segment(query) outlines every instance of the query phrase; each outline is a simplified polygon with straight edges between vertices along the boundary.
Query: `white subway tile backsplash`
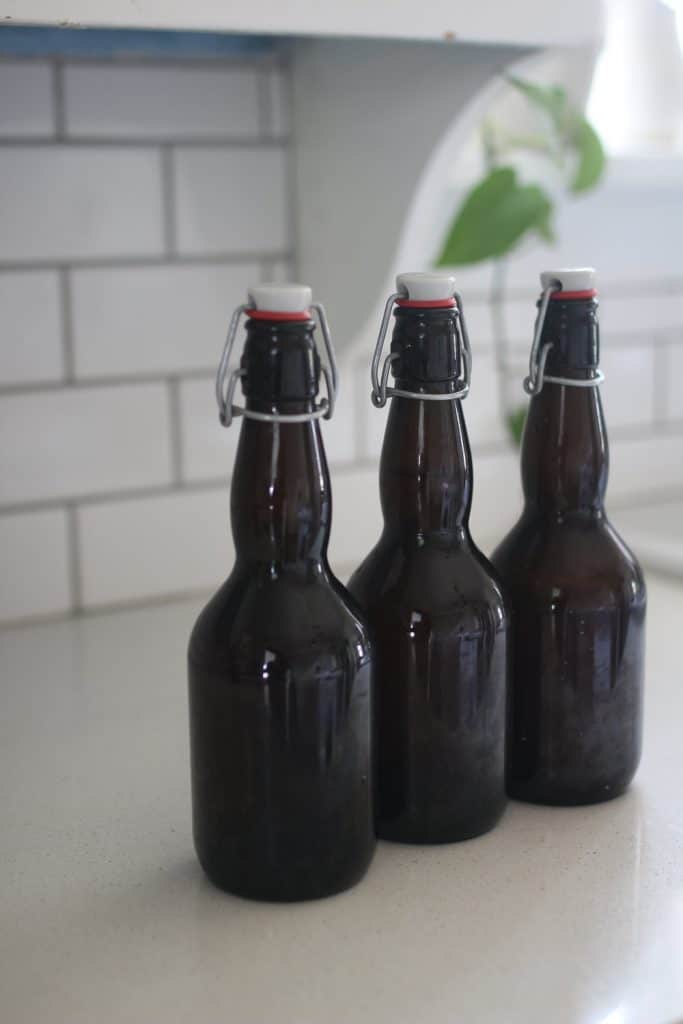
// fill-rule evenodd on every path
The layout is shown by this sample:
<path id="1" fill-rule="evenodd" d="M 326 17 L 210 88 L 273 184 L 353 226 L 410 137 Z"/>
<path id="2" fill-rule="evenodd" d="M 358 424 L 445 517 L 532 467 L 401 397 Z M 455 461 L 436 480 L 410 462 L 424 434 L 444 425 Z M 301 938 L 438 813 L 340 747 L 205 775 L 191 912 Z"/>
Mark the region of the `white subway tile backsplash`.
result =
<path id="1" fill-rule="evenodd" d="M 93 257 L 155 255 L 163 251 L 162 212 L 159 154 L 152 150 L 77 147 L 18 146 L 0 148 L 0 218 L 3 228 L 0 238 L 0 260 L 12 262 L 67 260 Z"/>
<path id="2" fill-rule="evenodd" d="M 259 130 L 259 106 L 257 70 L 248 68 L 235 68 L 87 66 L 72 65 L 65 68 L 64 77 L 65 116 L 67 134 L 75 136 L 140 139 L 195 138 L 218 137 L 257 138 Z"/>
<path id="3" fill-rule="evenodd" d="M 489 302 L 479 301 L 469 301 L 466 294 L 463 294 L 464 309 L 470 342 L 474 359 L 476 361 L 480 347 L 489 348 L 492 344 L 494 337 L 494 331 L 492 310 Z"/>
<path id="4" fill-rule="evenodd" d="M 217 587 L 227 576 L 232 568 L 233 552 L 229 520 L 229 496 L 225 486 L 213 490 L 110 502 L 83 506 L 78 514 L 83 595 L 85 606 L 90 607 Z"/>
<path id="5" fill-rule="evenodd" d="M 633 295 L 627 296 L 606 294 L 601 300 L 599 310 L 601 330 L 601 342 L 608 347 L 622 336 L 633 334 L 638 334 L 643 342 L 649 342 L 655 332 L 666 331 L 677 328 L 681 330 L 683 323 L 683 293 L 673 294 L 662 293 L 658 290 L 653 295 L 645 285 L 640 289 L 633 289 Z"/>
<path id="6" fill-rule="evenodd" d="M 182 381 L 180 387 L 181 434 L 183 477 L 185 481 L 222 480 L 227 481 L 232 474 L 236 450 L 242 423 L 241 419 L 235 419 L 229 429 L 220 424 L 214 393 L 214 376 Z M 242 399 L 240 394 L 237 400 L 241 405 Z"/>
<path id="7" fill-rule="evenodd" d="M 379 499 L 378 474 L 376 467 L 348 468 L 334 475 L 332 482 L 333 512 L 329 556 L 332 569 L 341 577 L 345 577 L 356 568 L 379 539 L 383 524 Z"/>
<path id="8" fill-rule="evenodd" d="M 322 437 L 329 465 L 333 467 L 353 462 L 358 456 L 356 449 L 356 418 L 355 414 L 357 397 L 353 392 L 353 373 L 344 374 L 342 366 L 340 378 L 340 390 L 332 418 L 328 420 L 322 418 L 320 422 Z M 321 395 L 325 393 L 324 383 L 321 383 Z"/>
<path id="9" fill-rule="evenodd" d="M 654 374 L 654 363 L 655 353 L 652 346 L 628 345 L 617 348 L 603 347 L 601 354 L 601 366 L 605 374 L 605 380 L 601 387 L 601 395 L 608 429 L 612 428 L 652 423 L 655 413 Z"/>
<path id="10" fill-rule="evenodd" d="M 3 396 L 0 400 L 0 502 L 7 504 L 94 494 L 167 483 L 171 477 L 168 404 L 166 390 L 162 383 L 121 387 L 96 387 Z"/>
<path id="11" fill-rule="evenodd" d="M 63 613 L 69 610 L 71 604 L 66 514 L 60 509 L 16 514 L 0 515 L 0 621 L 9 621 L 29 617 Z"/>
<path id="12" fill-rule="evenodd" d="M 480 452 L 473 446 L 473 475 L 474 479 L 471 524 L 472 537 L 487 555 L 515 523 L 522 509 L 522 495 L 518 449 L 511 444 L 507 450 L 498 453 Z"/>
<path id="13" fill-rule="evenodd" d="M 353 370 L 354 387 L 356 396 L 356 415 L 358 419 L 358 429 L 361 439 L 361 457 L 365 459 L 378 459 L 381 453 L 389 410 L 390 401 L 381 409 L 376 408 L 372 403 L 370 397 L 371 391 L 370 366 L 362 362 L 357 362 Z"/>
<path id="14" fill-rule="evenodd" d="M 668 356 L 666 376 L 666 392 L 664 412 L 667 419 L 677 421 L 683 421 L 683 362 L 683 339 L 680 343 L 667 346 L 666 356 Z"/>
<path id="15" fill-rule="evenodd" d="M 196 147 L 191 149 L 179 147 L 175 153 L 175 169 L 177 233 L 178 252 L 185 254 L 197 254 L 233 251 L 248 253 L 281 252 L 287 248 L 286 185 L 285 149 L 277 147 L 264 147 L 229 149 Z"/>
<path id="16" fill-rule="evenodd" d="M 673 436 L 660 435 L 633 439 L 613 439 L 610 443 L 610 470 L 607 497 L 615 500 L 622 501 L 630 496 L 642 497 L 658 490 L 662 491 L 673 488 L 680 488 L 683 481 L 683 435 Z"/>
<path id="17" fill-rule="evenodd" d="M 287 76 L 279 69 L 272 69 L 266 73 L 268 77 L 267 83 L 269 107 L 270 111 L 270 134 L 276 138 L 285 138 L 288 134 L 290 129 L 289 84 Z"/>
<path id="18" fill-rule="evenodd" d="M 260 277 L 259 264 L 187 266 L 157 266 L 130 268 L 84 269 L 72 273 L 75 373 L 82 378 L 141 373 L 174 373 L 199 369 L 214 370 L 219 360 L 229 319 L 235 307 L 245 301 L 247 288 Z"/>
<path id="19" fill-rule="evenodd" d="M 264 274 L 264 280 L 271 282 L 291 282 L 296 279 L 291 261 L 285 260 L 274 260 L 267 263 L 267 268 Z"/>
<path id="20" fill-rule="evenodd" d="M 0 274 L 0 314 L 2 321 L 0 332 L 0 385 L 22 384 L 28 382 L 60 380 L 63 374 L 61 315 L 58 277 L 55 272 L 8 272 Z"/>
<path id="21" fill-rule="evenodd" d="M 529 301 L 523 300 L 511 300 L 506 302 L 502 314 L 502 320 L 506 337 L 511 349 L 528 354 L 532 343 L 535 319 L 537 310 L 535 303 L 537 295 L 530 294 Z"/>
<path id="22" fill-rule="evenodd" d="M 477 352 L 475 348 L 473 352 L 472 383 L 470 393 L 462 404 L 463 411 L 470 440 L 473 445 L 500 442 L 507 437 L 500 401 L 501 387 L 494 353 L 491 349 Z"/>
<path id="23" fill-rule="evenodd" d="M 599 297 L 599 313 L 602 351 L 617 347 L 625 341 L 633 342 L 637 338 L 647 344 L 659 333 L 677 329 L 681 331 L 683 323 L 683 292 L 669 293 L 658 290 L 654 293 L 649 293 L 647 287 L 631 295 L 620 294 L 614 286 Z M 516 349 L 528 349 L 531 345 L 536 310 L 535 301 L 538 295 L 530 295 L 529 300 L 510 300 L 505 307 L 505 325 L 508 336 Z"/>
<path id="24" fill-rule="evenodd" d="M 57 130 L 52 62 L 0 60 L 0 139 L 15 140 L 0 146 L 0 262 L 11 265 L 0 273 L 0 394 L 0 503 L 7 507 L 49 501 L 50 509 L 8 508 L 0 516 L 0 620 L 67 612 L 72 606 L 69 520 L 59 502 L 73 500 L 85 608 L 216 587 L 229 572 L 233 557 L 229 519 L 229 482 L 242 423 L 225 430 L 218 422 L 212 383 L 230 314 L 254 279 L 291 280 L 295 274 L 288 206 L 289 70 L 243 63 L 178 66 L 67 63 L 62 76 L 65 143 L 49 142 Z M 604 250 L 604 291 L 601 304 L 605 409 L 612 436 L 609 496 L 617 509 L 638 496 L 683 485 L 683 421 L 683 289 L 670 279 L 677 241 L 670 229 L 672 205 L 652 192 L 651 201 L 640 196 L 635 225 L 601 194 L 561 211 L 562 262 L 585 249 L 585 237 Z M 341 358 L 341 392 L 334 418 L 320 423 L 332 472 L 333 506 L 331 562 L 343 577 L 355 568 L 382 532 L 377 469 L 388 413 L 370 405 L 369 355 L 371 339 Z M 463 406 L 474 453 L 473 536 L 487 553 L 513 524 L 522 506 L 518 449 L 506 444 L 494 350 L 496 319 L 489 298 L 491 265 L 456 269 L 473 349 L 473 390 Z M 505 385 L 508 405 L 524 404 L 521 387 L 533 330 L 540 249 L 516 254 L 507 275 L 513 297 L 505 300 L 503 334 L 510 340 Z M 64 295 L 58 270 L 14 266 L 33 263 L 68 267 Z M 104 383 L 106 378 L 157 377 L 150 383 Z M 215 264 L 214 254 L 244 257 L 240 264 Z M 640 239 L 635 248 L 618 241 L 624 233 Z M 116 261 L 120 266 L 82 266 L 89 261 Z M 653 286 L 628 290 L 640 276 Z M 72 368 L 78 384 L 63 380 Z"/>
<path id="25" fill-rule="evenodd" d="M 52 135 L 55 129 L 54 106 L 52 92 L 52 68 L 48 63 L 38 62 L 0 61 L 0 136 L 19 138 L 38 137 Z"/>

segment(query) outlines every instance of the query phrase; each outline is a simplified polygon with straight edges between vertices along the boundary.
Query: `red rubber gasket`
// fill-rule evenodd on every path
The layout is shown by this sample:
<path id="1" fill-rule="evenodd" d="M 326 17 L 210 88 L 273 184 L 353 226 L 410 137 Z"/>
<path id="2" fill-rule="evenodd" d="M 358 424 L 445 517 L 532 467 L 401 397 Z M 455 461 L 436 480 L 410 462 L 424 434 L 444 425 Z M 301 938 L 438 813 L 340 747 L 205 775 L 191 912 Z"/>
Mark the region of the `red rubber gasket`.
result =
<path id="1" fill-rule="evenodd" d="M 311 319 L 310 311 L 306 310 L 295 312 L 282 312 L 266 310 L 250 309 L 246 311 L 246 316 L 252 319 L 260 320 L 279 321 L 306 321 Z"/>
<path id="2" fill-rule="evenodd" d="M 439 300 L 420 300 L 396 299 L 396 305 L 402 308 L 452 308 L 456 306 L 455 298 L 450 298 Z"/>
<path id="3" fill-rule="evenodd" d="M 596 289 L 587 289 L 587 290 L 551 292 L 551 300 L 580 299 L 589 299 L 594 297 L 598 294 Z"/>

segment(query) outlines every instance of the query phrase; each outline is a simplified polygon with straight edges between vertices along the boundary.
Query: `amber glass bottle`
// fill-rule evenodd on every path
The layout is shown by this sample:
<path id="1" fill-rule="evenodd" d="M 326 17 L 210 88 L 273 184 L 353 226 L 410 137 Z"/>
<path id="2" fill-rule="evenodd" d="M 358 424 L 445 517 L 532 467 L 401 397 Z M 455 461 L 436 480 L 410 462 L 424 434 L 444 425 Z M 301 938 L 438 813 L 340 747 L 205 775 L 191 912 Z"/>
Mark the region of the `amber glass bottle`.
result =
<path id="1" fill-rule="evenodd" d="M 194 838 L 199 860 L 210 879 L 220 887 L 243 896 L 272 900 L 296 900 L 326 896 L 351 886 L 363 876 L 374 851 L 371 761 L 371 665 L 366 628 L 354 603 L 332 573 L 326 559 L 331 517 L 330 481 L 317 417 L 326 406 L 316 402 L 321 363 L 315 345 L 310 290 L 299 286 L 261 286 L 251 291 L 241 376 L 246 405 L 232 481 L 231 514 L 236 557 L 230 576 L 199 616 L 188 645 Z M 224 398 L 225 357 L 222 361 L 217 391 L 227 423 L 232 415 L 232 387 Z M 328 378 L 330 402 L 336 382 Z"/>
<path id="2" fill-rule="evenodd" d="M 348 586 L 365 612 L 370 626 L 375 663 L 377 766 L 377 831 L 381 837 L 398 841 L 436 843 L 466 839 L 485 832 L 497 822 L 505 806 L 504 763 L 507 657 L 507 616 L 496 574 L 471 539 L 468 523 L 472 498 L 472 458 L 460 399 L 466 391 L 461 376 L 469 377 L 469 348 L 462 350 L 453 278 L 442 274 L 400 275 L 390 360 L 396 386 L 386 391 L 393 396 L 381 455 L 380 490 L 385 527 L 378 543 L 353 576 Z M 374 404 L 382 404 L 386 394 L 377 372 L 382 344 L 381 332 L 373 369 Z"/>
<path id="3" fill-rule="evenodd" d="M 520 799 L 551 804 L 590 804 L 616 796 L 627 787 L 637 768 L 641 747 L 644 635 L 646 592 L 639 564 L 606 518 L 604 502 L 608 470 L 608 446 L 599 389 L 599 338 L 594 273 L 590 270 L 558 270 L 541 275 L 544 288 L 535 344 L 527 388 L 532 394 L 522 444 L 522 476 L 525 504 L 520 520 L 494 553 L 493 560 L 502 577 L 511 601 L 514 661 L 511 682 L 511 712 L 507 770 L 509 794 Z"/>

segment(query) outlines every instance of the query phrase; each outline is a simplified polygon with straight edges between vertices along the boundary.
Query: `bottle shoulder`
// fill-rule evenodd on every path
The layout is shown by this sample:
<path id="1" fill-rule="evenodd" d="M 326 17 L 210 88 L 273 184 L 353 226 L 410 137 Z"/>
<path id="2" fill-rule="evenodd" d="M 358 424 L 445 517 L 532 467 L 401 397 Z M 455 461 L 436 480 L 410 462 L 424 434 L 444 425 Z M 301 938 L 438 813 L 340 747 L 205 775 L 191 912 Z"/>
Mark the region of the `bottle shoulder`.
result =
<path id="1" fill-rule="evenodd" d="M 303 579 L 292 574 L 283 573 L 277 578 L 270 578 L 266 572 L 239 572 L 235 570 L 200 613 L 191 635 L 189 649 L 190 660 L 200 661 L 233 659 L 236 653 L 249 648 L 253 653 L 275 651 L 282 657 L 300 658 L 302 651 L 309 650 L 313 656 L 322 652 L 353 648 L 361 663 L 369 659 L 369 644 L 367 627 L 358 606 L 342 585 L 332 574 Z"/>
<path id="2" fill-rule="evenodd" d="M 392 614 L 398 610 L 403 614 L 426 613 L 475 622 L 493 615 L 499 626 L 504 627 L 507 620 L 506 603 L 498 573 L 485 557 L 471 542 L 448 547 L 428 543 L 422 546 L 391 541 L 383 538 L 351 577 L 348 587 L 372 622 L 377 614 Z"/>
<path id="3" fill-rule="evenodd" d="M 580 600 L 589 600 L 596 595 L 629 594 L 633 603 L 642 603 L 645 599 L 645 583 L 643 573 L 637 559 L 606 517 L 598 519 L 569 519 L 559 522 L 524 515 L 493 552 L 492 560 L 509 592 L 531 591 L 572 593 Z"/>

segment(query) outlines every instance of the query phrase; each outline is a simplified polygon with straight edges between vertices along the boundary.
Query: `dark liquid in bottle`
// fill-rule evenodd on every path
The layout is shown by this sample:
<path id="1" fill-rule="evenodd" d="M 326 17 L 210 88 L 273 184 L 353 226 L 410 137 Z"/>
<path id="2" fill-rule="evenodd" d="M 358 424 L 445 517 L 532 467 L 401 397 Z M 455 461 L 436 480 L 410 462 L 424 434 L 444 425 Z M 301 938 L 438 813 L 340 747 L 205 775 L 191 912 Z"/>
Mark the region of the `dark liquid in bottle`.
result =
<path id="1" fill-rule="evenodd" d="M 381 837 L 398 841 L 434 843 L 471 838 L 493 827 L 505 807 L 504 764 L 507 657 L 507 617 L 497 577 L 470 537 L 468 524 L 472 495 L 472 458 L 460 402 L 393 397 L 381 456 L 380 487 L 384 524 L 381 539 L 351 579 L 349 587 L 366 614 L 371 630 L 375 663 L 377 762 L 377 831 Z M 393 368 L 399 388 L 430 393 L 453 393 L 460 366 L 453 309 L 398 309 L 391 350 L 399 357 Z"/>
<path id="2" fill-rule="evenodd" d="M 220 887 L 243 896 L 273 900 L 296 900 L 325 896 L 347 888 L 362 878 L 373 854 L 371 747 L 371 667 L 366 629 L 352 600 L 331 572 L 326 558 L 331 515 L 329 476 L 318 423 L 277 424 L 243 420 L 232 485 L 231 512 L 237 562 L 229 578 L 199 616 L 189 644 L 189 674 L 194 833 L 198 858 L 210 879 Z M 312 338 L 313 324 L 285 324 L 250 320 L 243 364 L 248 407 L 263 412 L 299 413 L 312 410 L 320 369 Z"/>
<path id="3" fill-rule="evenodd" d="M 516 798 L 552 804 L 581 804 L 606 800 L 624 791 L 637 769 L 641 748 L 646 586 L 638 563 L 607 519 L 603 505 L 608 472 L 608 448 L 599 388 L 546 383 L 540 394 L 531 399 L 522 445 L 522 476 L 525 504 L 521 519 L 492 556 L 511 600 L 513 635 L 510 732 L 508 740 L 508 792 Z M 588 379 L 594 376 L 598 361 L 597 304 L 594 299 L 557 299 L 550 302 L 542 342 L 553 341 L 547 367 L 548 374 Z"/>

